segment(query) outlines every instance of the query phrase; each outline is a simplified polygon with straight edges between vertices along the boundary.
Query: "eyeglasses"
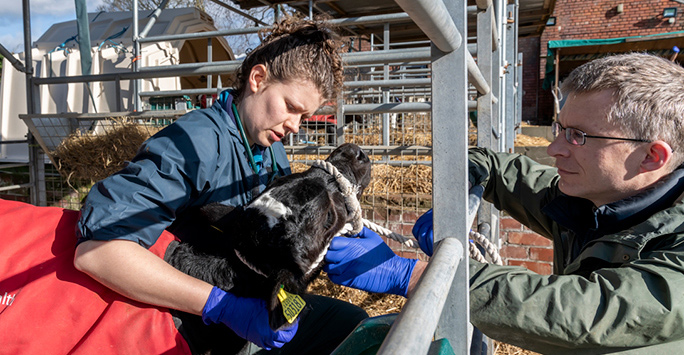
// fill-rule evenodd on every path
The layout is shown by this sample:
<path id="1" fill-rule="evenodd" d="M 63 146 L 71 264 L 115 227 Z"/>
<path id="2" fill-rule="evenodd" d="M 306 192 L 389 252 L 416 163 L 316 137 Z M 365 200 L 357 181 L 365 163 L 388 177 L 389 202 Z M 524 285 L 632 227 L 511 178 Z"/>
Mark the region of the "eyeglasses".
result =
<path id="1" fill-rule="evenodd" d="M 586 142 L 586 138 L 595 138 L 617 140 L 629 141 L 638 142 L 653 142 L 650 140 L 638 139 L 626 138 L 610 137 L 602 136 L 588 135 L 584 132 L 578 129 L 574 128 L 567 128 L 563 127 L 560 123 L 556 121 L 551 124 L 553 137 L 557 137 L 565 129 L 565 138 L 570 144 L 580 146 L 584 145 Z"/>

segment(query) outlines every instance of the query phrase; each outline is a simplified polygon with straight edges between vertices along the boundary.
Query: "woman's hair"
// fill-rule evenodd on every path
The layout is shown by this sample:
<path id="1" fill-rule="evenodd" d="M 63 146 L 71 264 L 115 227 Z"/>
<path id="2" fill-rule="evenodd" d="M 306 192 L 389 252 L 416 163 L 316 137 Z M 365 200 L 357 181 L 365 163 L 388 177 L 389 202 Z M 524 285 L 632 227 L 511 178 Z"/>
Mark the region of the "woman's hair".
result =
<path id="1" fill-rule="evenodd" d="M 308 80 L 316 86 L 325 101 L 335 100 L 340 92 L 343 82 L 343 71 L 341 58 L 339 52 L 341 41 L 331 25 L 320 20 L 306 20 L 287 18 L 281 22 L 273 26 L 257 48 L 248 54 L 237 71 L 234 86 L 237 101 L 241 98 L 251 70 L 255 65 L 262 64 L 267 68 L 266 82 L 286 82 Z"/>
<path id="2" fill-rule="evenodd" d="M 677 64 L 657 56 L 641 53 L 632 53 L 606 57 L 589 62 L 575 69 L 562 83 L 562 92 L 567 95 L 610 90 L 614 91 L 612 106 L 607 116 L 607 121 L 619 127 L 634 138 L 653 140 L 662 140 L 668 143 L 675 152 L 670 166 L 673 170 L 684 162 L 684 68 Z"/>

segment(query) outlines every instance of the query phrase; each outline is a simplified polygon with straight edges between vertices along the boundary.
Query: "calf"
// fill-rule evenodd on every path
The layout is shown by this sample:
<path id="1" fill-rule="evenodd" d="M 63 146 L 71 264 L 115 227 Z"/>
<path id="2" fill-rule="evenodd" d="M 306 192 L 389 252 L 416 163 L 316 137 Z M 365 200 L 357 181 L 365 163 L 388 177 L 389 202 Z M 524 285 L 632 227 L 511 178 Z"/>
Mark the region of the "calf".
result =
<path id="1" fill-rule="evenodd" d="M 193 243 L 172 242 L 167 249 L 164 259 L 179 270 L 242 297 L 262 298 L 267 301 L 271 327 L 276 330 L 287 322 L 277 295 L 281 288 L 292 294 L 302 294 L 310 283 L 320 272 L 324 256 L 332 239 L 347 223 L 351 223 L 353 212 L 345 202 L 345 198 L 334 176 L 320 168 L 313 167 L 306 171 L 277 179 L 261 194 L 246 206 L 234 208 L 220 204 L 210 204 L 190 213 L 207 223 L 197 226 Z M 171 311 L 181 324 L 179 330 L 195 353 L 236 353 L 247 343 L 223 325 L 205 325 L 199 316 Z M 344 144 L 331 153 L 327 159 L 351 184 L 358 186 L 358 196 L 370 181 L 370 160 L 358 146 L 351 144 Z"/>

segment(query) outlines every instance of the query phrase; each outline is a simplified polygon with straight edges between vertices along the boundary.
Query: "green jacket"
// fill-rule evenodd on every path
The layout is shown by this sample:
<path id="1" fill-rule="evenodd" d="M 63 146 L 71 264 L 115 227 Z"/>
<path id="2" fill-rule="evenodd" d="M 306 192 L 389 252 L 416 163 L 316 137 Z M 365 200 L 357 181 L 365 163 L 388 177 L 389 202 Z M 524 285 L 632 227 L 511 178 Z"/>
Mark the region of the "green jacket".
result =
<path id="1" fill-rule="evenodd" d="M 540 275 L 521 267 L 484 264 L 470 260 L 471 308 L 471 323 L 492 338 L 545 354 L 684 354 L 684 204 L 682 198 L 684 175 L 680 169 L 669 175 L 667 182 L 636 196 L 645 195 L 644 210 L 650 214 L 640 216 L 635 224 L 606 219 L 598 232 L 585 226 L 592 218 L 577 218 L 579 227 L 571 225 L 576 216 L 592 216 L 597 210 L 589 201 L 562 195 L 557 186 L 559 178 L 554 168 L 536 163 L 527 157 L 475 148 L 470 151 L 470 183 L 485 185 L 484 199 L 541 235 L 552 240 L 554 245 L 554 275 Z M 673 198 L 652 202 L 651 196 L 665 193 Z M 638 198 L 621 201 L 622 206 L 632 206 Z M 550 218 L 548 208 L 555 205 L 554 219 Z"/>

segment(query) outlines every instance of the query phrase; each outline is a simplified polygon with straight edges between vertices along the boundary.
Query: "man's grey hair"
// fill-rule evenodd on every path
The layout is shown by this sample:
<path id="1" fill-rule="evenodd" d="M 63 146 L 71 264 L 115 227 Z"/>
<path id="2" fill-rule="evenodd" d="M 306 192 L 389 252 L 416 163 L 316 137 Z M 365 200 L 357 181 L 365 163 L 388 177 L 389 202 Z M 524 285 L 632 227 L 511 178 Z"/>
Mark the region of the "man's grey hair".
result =
<path id="1" fill-rule="evenodd" d="M 589 62 L 573 70 L 563 82 L 561 88 L 564 95 L 577 94 L 607 90 L 613 90 L 613 103 L 607 117 L 608 122 L 615 125 L 634 138 L 652 140 L 663 140 L 671 146 L 674 152 L 670 166 L 671 170 L 684 163 L 684 95 L 684 68 L 677 64 L 657 56 L 641 53 L 632 53 L 606 57 Z"/>

